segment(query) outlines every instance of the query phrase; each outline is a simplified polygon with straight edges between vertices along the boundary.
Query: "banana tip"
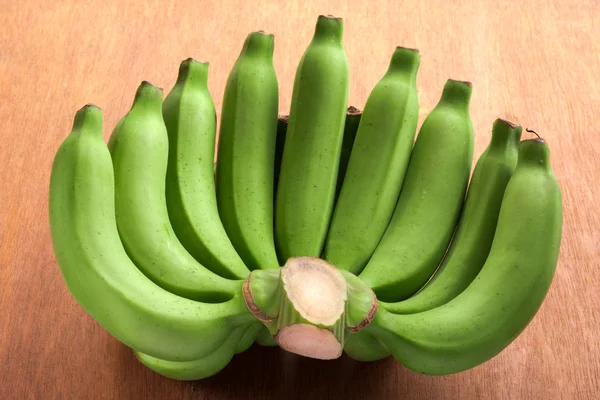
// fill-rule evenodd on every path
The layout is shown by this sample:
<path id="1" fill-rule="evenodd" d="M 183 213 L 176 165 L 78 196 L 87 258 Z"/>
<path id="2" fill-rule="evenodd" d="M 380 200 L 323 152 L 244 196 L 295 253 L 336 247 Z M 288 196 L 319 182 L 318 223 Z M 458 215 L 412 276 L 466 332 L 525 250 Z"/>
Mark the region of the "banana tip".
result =
<path id="1" fill-rule="evenodd" d="M 269 36 L 273 37 L 275 35 L 271 33 L 267 33 L 267 32 L 263 30 L 259 30 L 255 32 L 257 33 L 265 36 Z"/>
<path id="2" fill-rule="evenodd" d="M 502 118 L 498 118 L 498 120 L 507 125 L 512 129 L 514 129 L 520 126 L 520 124 L 512 122 L 506 119 Z"/>
<path id="3" fill-rule="evenodd" d="M 197 60 L 192 57 L 189 57 L 182 62 L 185 63 L 198 63 L 207 65 L 210 63 L 207 61 L 203 61 Z"/>
<path id="4" fill-rule="evenodd" d="M 320 15 L 319 14 L 319 18 L 332 19 L 341 22 L 343 22 L 343 18 L 341 17 L 337 17 L 331 14 L 323 15 L 324 14 Z"/>
<path id="5" fill-rule="evenodd" d="M 396 50 L 405 50 L 412 51 L 418 53 L 420 53 L 419 49 L 415 48 L 408 47 L 402 46 L 396 46 Z"/>
<path id="6" fill-rule="evenodd" d="M 359 115 L 363 112 L 357 108 L 353 106 L 349 106 L 347 110 L 347 114 L 350 115 Z"/>

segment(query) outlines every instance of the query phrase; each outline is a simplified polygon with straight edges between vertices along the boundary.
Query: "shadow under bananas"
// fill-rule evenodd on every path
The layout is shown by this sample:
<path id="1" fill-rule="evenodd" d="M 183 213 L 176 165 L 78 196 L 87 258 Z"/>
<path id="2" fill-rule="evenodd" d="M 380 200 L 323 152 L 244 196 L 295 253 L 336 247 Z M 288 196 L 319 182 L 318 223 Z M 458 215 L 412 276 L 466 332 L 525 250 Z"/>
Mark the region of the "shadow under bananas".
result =
<path id="1" fill-rule="evenodd" d="M 225 368 L 214 376 L 202 380 L 192 381 L 177 381 L 163 377 L 140 364 L 131 350 L 119 343 L 115 364 L 114 377 L 119 383 L 116 387 L 122 388 L 127 393 L 119 393 L 119 398 L 164 398 L 165 394 L 180 399 L 271 399 L 294 398 L 334 399 L 338 398 L 351 399 L 396 399 L 400 395 L 404 398 L 425 398 L 433 392 L 446 391 L 438 386 L 451 383 L 442 377 L 428 376 L 410 371 L 391 357 L 373 362 L 358 362 L 344 355 L 339 359 L 327 361 L 313 359 L 300 356 L 287 352 L 277 347 L 265 347 L 255 344 L 248 350 L 235 356 Z"/>

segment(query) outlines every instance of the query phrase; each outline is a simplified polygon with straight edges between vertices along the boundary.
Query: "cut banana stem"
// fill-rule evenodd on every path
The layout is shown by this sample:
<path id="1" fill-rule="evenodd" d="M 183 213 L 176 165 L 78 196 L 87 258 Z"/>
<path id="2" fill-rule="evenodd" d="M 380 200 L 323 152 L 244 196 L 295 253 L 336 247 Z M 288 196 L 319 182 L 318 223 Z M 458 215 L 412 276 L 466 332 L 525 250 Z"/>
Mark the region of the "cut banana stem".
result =
<path id="1" fill-rule="evenodd" d="M 320 257 L 326 237 L 334 202 L 348 98 L 349 82 L 348 61 L 342 44 L 343 24 L 341 19 L 330 16 L 320 16 L 311 42 L 300 61 L 295 78 L 292 100 L 276 200 L 275 236 L 279 260 L 283 265 L 289 257 L 311 256 Z"/>
<path id="2" fill-rule="evenodd" d="M 413 149 L 399 199 L 388 227 L 371 258 L 359 276 L 374 290 L 380 301 L 393 302 L 403 300 L 417 292 L 429 279 L 442 260 L 456 226 L 461 211 L 470 174 L 474 142 L 472 123 L 469 114 L 469 104 L 472 90 L 469 82 L 448 80 L 438 104 L 423 123 Z"/>
<path id="3" fill-rule="evenodd" d="M 281 165 L 285 143 L 287 129 L 289 117 L 288 115 L 280 115 L 278 119 L 277 130 L 276 146 L 275 151 L 274 174 L 274 207 L 275 205 L 275 201 L 279 179 L 280 173 Z"/>
<path id="4" fill-rule="evenodd" d="M 491 250 L 485 264 L 473 282 L 460 294 L 445 305 L 420 313 L 404 315 L 395 315 L 381 308 L 375 318 L 365 329 L 384 343 L 389 348 L 396 359 L 412 370 L 433 375 L 456 373 L 476 366 L 492 358 L 509 345 L 526 327 L 535 315 L 547 294 L 556 269 L 562 232 L 562 204 L 560 188 L 549 162 L 549 150 L 547 144 L 540 139 L 521 141 L 517 166 L 506 189 Z"/>
<path id="5" fill-rule="evenodd" d="M 251 335 L 255 333 L 260 325 L 254 324 L 249 327 L 247 326 L 238 327 L 229 335 L 223 344 L 210 354 L 197 360 L 182 362 L 168 361 L 149 356 L 145 354 L 137 352 L 135 354 L 138 360 L 144 365 L 161 375 L 172 379 L 181 380 L 196 380 L 209 377 L 217 373 L 227 366 L 235 354 L 239 353 L 237 350 L 240 345 L 248 347 L 252 344 L 251 340 L 248 345 L 248 338 L 255 339 Z"/>
<path id="6" fill-rule="evenodd" d="M 522 127 L 498 118 L 493 125 L 491 142 L 481 156 L 474 170 L 463 211 L 450 248 L 442 264 L 431 280 L 414 296 L 404 301 L 396 303 L 381 303 L 387 310 L 394 313 L 405 314 L 425 311 L 443 305 L 457 296 L 472 282 L 483 266 L 488 256 L 493 241 L 503 196 L 507 185 L 517 164 L 519 143 L 522 131 Z"/>
<path id="7" fill-rule="evenodd" d="M 146 277 L 129 258 L 119 237 L 115 215 L 115 200 L 113 167 L 110 154 L 102 136 L 102 113 L 96 106 L 86 106 L 77 112 L 72 131 L 61 145 L 54 159 L 50 181 L 49 208 L 52 243 L 61 272 L 69 290 L 80 305 L 104 328 L 125 345 L 137 351 L 166 360 L 186 361 L 201 358 L 216 350 L 236 327 L 255 323 L 256 319 L 248 310 L 241 295 L 242 281 L 234 282 L 236 295 L 228 302 L 217 304 L 205 304 L 182 298 L 162 289 Z"/>
<path id="8" fill-rule="evenodd" d="M 222 110 L 216 175 L 218 207 L 223 224 L 230 239 L 237 251 L 250 270 L 280 267 L 275 250 L 273 230 L 274 223 L 273 219 L 274 167 L 278 114 L 278 83 L 273 64 L 274 36 L 261 31 L 249 34 L 241 52 L 228 78 L 225 90 Z"/>
<path id="9" fill-rule="evenodd" d="M 337 203 L 345 175 L 353 146 L 356 136 L 362 114 L 362 111 L 351 105 L 347 110 L 346 118 L 344 126 L 344 131 L 341 151 L 340 154 L 339 170 L 337 179 L 335 200 Z"/>
<path id="10" fill-rule="evenodd" d="M 208 64 L 189 59 L 181 63 L 176 84 L 166 97 L 162 108 L 162 112 L 169 138 L 169 153 L 166 184 L 166 197 L 169 216 L 176 234 L 183 245 L 198 262 L 222 277 L 232 279 L 243 279 L 248 276 L 249 271 L 235 250 L 225 231 L 218 212 L 215 192 L 214 165 L 216 126 L 216 115 L 214 103 L 208 90 Z"/>
<path id="11" fill-rule="evenodd" d="M 115 174 L 115 200 L 117 224 L 120 237 L 128 254 L 141 271 L 157 284 L 175 294 L 192 299 L 207 302 L 220 302 L 232 297 L 236 292 L 237 283 L 224 279 L 213 273 L 194 259 L 179 241 L 171 225 L 166 202 L 165 187 L 168 158 L 168 136 L 162 115 L 162 89 L 153 86 L 147 82 L 143 82 L 138 89 L 131 110 L 119 122 L 112 133 L 109 143 Z"/>
<path id="12" fill-rule="evenodd" d="M 275 341 L 285 350 L 308 357 L 323 359 L 332 359 L 341 356 L 343 347 L 345 322 L 345 307 L 347 291 L 345 279 L 337 269 L 321 260 L 307 257 L 289 259 L 281 271 L 282 291 L 283 295 L 277 319 Z"/>
<path id="13" fill-rule="evenodd" d="M 243 291 L 248 309 L 267 326 L 279 346 L 291 352 L 312 358 L 329 359 L 340 357 L 344 344 L 344 337 L 349 333 L 358 332 L 368 325 L 376 314 L 379 305 L 371 289 L 358 278 L 345 271 L 341 271 L 323 260 L 311 257 L 290 258 L 285 266 L 278 270 L 279 274 L 275 276 L 274 271 L 254 271 L 246 282 Z"/>
<path id="14" fill-rule="evenodd" d="M 389 223 L 397 203 L 412 149 L 418 121 L 418 103 L 416 81 L 417 72 L 420 62 L 420 56 L 417 50 L 398 47 L 393 53 L 388 70 L 372 91 L 367 101 L 359 124 L 340 195 L 335 207 L 324 251 L 324 258 L 338 267 L 356 274 L 363 269 L 380 241 Z"/>

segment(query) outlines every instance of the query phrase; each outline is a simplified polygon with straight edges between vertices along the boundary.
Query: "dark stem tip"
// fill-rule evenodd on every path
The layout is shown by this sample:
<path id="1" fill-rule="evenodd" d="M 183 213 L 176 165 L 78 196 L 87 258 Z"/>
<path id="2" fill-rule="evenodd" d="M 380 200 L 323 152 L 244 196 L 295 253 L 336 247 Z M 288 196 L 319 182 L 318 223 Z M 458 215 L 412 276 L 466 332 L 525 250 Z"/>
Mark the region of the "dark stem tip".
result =
<path id="1" fill-rule="evenodd" d="M 419 49 L 415 48 L 400 46 L 396 46 L 396 49 L 399 50 L 405 50 L 412 51 L 418 53 L 420 53 Z"/>
<path id="2" fill-rule="evenodd" d="M 535 131 L 528 128 L 525 128 L 526 132 L 535 134 L 537 137 L 537 139 L 541 139 L 543 142 L 543 140 L 539 134 Z"/>
<path id="3" fill-rule="evenodd" d="M 189 63 L 196 63 L 208 65 L 210 63 L 207 61 L 201 61 L 197 60 L 192 57 L 190 57 L 186 59 L 185 58 L 184 62 Z"/>
<path id="4" fill-rule="evenodd" d="M 498 118 L 498 120 L 504 123 L 510 127 L 512 129 L 514 129 L 520 126 L 520 124 L 512 122 L 506 119 L 500 118 Z"/>
<path id="5" fill-rule="evenodd" d="M 353 106 L 349 106 L 347 110 L 347 114 L 350 115 L 358 115 L 362 114 L 362 111 L 357 108 Z"/>
<path id="6" fill-rule="evenodd" d="M 269 36 L 273 37 L 275 35 L 273 34 L 265 32 L 267 31 L 262 30 L 258 30 L 258 31 L 255 32 L 257 33 L 265 36 Z"/>
<path id="7" fill-rule="evenodd" d="M 140 86 L 149 86 L 161 91 L 163 90 L 162 88 L 154 85 L 150 82 L 146 80 L 143 80 Z"/>
<path id="8" fill-rule="evenodd" d="M 343 19 L 342 17 L 337 17 L 331 14 L 326 14 L 328 15 L 321 15 L 318 17 L 323 18 L 336 20 L 342 23 Z"/>
<path id="9" fill-rule="evenodd" d="M 468 81 L 465 81 L 453 79 L 449 79 L 449 81 L 454 81 L 452 82 L 460 83 L 472 88 L 472 82 Z"/>

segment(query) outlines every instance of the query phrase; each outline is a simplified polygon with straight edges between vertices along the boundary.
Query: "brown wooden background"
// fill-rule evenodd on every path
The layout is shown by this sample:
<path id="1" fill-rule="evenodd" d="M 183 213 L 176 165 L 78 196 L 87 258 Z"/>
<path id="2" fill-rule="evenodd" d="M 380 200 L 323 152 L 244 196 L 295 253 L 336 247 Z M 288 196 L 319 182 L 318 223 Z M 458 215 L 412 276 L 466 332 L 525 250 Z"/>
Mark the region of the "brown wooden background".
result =
<path id="1" fill-rule="evenodd" d="M 0 399 L 103 399 L 170 398 L 185 399 L 298 398 L 447 399 L 600 399 L 600 216 L 600 4 L 597 0 L 475 1 L 330 1 L 326 7 L 315 1 L 131 1 L 0 1 Z M 345 44 L 351 68 L 351 104 L 362 107 L 371 88 L 383 74 L 396 44 L 421 49 L 422 61 L 418 79 L 422 116 L 434 107 L 446 78 L 470 80 L 474 83 L 471 111 L 477 137 L 476 157 L 488 142 L 492 122 L 499 115 L 536 130 L 550 142 L 553 165 L 562 185 L 564 200 L 564 236 L 557 276 L 544 305 L 528 329 L 498 357 L 470 371 L 446 377 L 428 377 L 411 372 L 390 358 L 376 363 L 358 363 L 345 358 L 327 363 L 300 358 L 277 349 L 255 346 L 235 359 L 216 377 L 192 383 L 175 382 L 161 377 L 139 365 L 130 352 L 111 337 L 78 306 L 63 284 L 51 247 L 47 214 L 48 182 L 53 154 L 70 129 L 74 112 L 89 101 L 104 109 L 106 139 L 116 122 L 129 108 L 137 85 L 144 79 L 171 90 L 180 61 L 188 57 L 210 61 L 210 90 L 219 109 L 224 83 L 247 32 L 262 29 L 276 34 L 275 64 L 280 83 L 282 113 L 288 110 L 296 65 L 312 34 L 317 15 L 331 13 L 345 18 Z"/>

